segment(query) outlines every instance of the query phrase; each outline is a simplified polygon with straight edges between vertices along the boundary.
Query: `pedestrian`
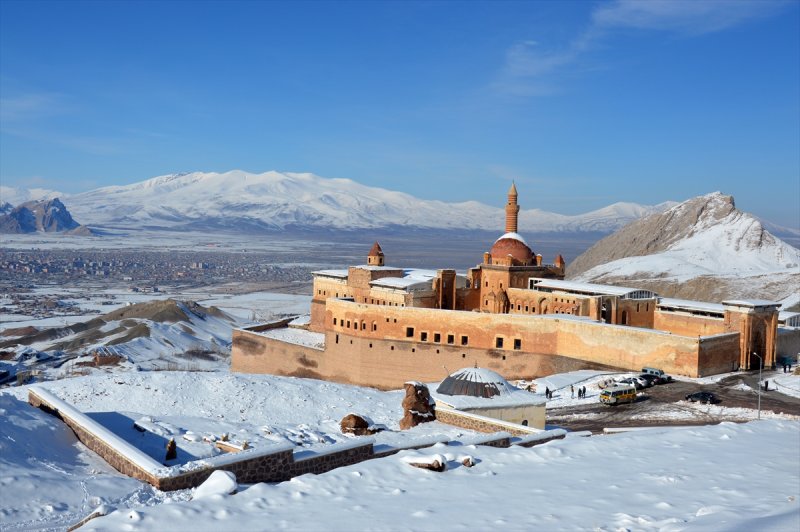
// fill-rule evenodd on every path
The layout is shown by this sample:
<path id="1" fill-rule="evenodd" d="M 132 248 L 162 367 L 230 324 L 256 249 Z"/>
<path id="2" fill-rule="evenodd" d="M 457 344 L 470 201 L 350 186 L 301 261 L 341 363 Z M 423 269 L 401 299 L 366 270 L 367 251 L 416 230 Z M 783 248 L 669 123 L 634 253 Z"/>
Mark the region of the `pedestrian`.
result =
<path id="1" fill-rule="evenodd" d="M 575 399 L 574 398 L 575 396 L 574 393 L 574 385 L 570 385 L 571 393 L 571 398 Z"/>
<path id="2" fill-rule="evenodd" d="M 586 388 L 587 387 L 583 386 L 582 391 L 582 397 L 585 398 L 586 396 Z"/>
<path id="3" fill-rule="evenodd" d="M 550 391 L 549 387 L 546 387 L 545 393 L 546 397 L 546 399 L 550 399 Z"/>
<path id="4" fill-rule="evenodd" d="M 764 391 L 768 391 L 769 387 L 768 389 L 769 384 L 768 380 L 765 380 L 764 383 Z"/>

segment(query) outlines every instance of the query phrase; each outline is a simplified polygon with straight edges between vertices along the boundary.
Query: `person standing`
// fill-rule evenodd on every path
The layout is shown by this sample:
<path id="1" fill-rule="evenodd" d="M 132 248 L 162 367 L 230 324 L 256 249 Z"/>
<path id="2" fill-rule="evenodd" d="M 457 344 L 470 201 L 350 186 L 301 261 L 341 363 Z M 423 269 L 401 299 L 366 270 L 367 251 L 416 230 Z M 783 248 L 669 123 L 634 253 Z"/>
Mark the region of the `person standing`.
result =
<path id="1" fill-rule="evenodd" d="M 570 385 L 571 393 L 571 398 L 575 399 L 574 398 L 575 396 L 574 393 L 574 385 Z"/>

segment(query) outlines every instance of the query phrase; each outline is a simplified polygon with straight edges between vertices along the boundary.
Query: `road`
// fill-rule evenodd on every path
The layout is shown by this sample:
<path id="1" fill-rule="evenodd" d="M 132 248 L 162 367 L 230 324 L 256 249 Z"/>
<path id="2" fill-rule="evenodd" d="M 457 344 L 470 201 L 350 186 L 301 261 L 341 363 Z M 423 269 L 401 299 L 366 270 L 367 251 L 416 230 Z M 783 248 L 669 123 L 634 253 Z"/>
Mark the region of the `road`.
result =
<path id="1" fill-rule="evenodd" d="M 610 407 L 590 399 L 584 405 L 547 409 L 547 426 L 557 426 L 573 431 L 590 431 L 598 434 L 608 427 L 678 426 L 715 424 L 724 421 L 746 422 L 752 419 L 748 413 L 698 407 L 684 401 L 686 395 L 698 391 L 711 391 L 721 400 L 720 407 L 756 409 L 758 400 L 756 389 L 758 373 L 743 373 L 728 377 L 716 383 L 702 385 L 685 381 L 678 381 L 645 389 L 635 403 Z M 761 410 L 800 416 L 800 399 L 772 390 L 761 392 Z M 748 385 L 752 389 L 740 389 L 742 384 Z"/>

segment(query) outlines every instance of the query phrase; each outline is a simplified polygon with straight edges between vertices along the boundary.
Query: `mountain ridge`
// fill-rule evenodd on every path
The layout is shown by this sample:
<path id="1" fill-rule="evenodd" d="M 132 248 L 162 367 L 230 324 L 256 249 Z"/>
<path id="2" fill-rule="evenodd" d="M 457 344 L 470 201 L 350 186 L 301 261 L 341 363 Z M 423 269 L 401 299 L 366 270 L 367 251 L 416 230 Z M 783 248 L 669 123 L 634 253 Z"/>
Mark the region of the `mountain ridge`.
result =
<path id="1" fill-rule="evenodd" d="M 346 178 L 324 178 L 313 174 L 271 171 L 257 174 L 233 170 L 225 173 L 194 172 L 157 176 L 131 185 L 114 185 L 68 196 L 66 200 L 75 216 L 95 227 L 120 228 L 150 228 L 203 230 L 223 227 L 234 228 L 238 225 L 278 230 L 289 227 L 312 228 L 367 229 L 394 227 L 497 230 L 503 227 L 504 210 L 475 201 L 453 202 L 420 199 L 402 192 L 367 186 Z M 626 202 L 619 202 L 580 215 L 563 215 L 536 208 L 520 210 L 519 221 L 521 229 L 527 232 L 610 232 L 641 216 L 667 208 L 672 202 L 649 206 Z M 5 186 L 3 197 L 9 197 L 13 194 Z M 35 194 L 46 195 L 53 191 L 38 190 Z M 15 196 L 25 196 L 25 192 L 17 192 Z"/>

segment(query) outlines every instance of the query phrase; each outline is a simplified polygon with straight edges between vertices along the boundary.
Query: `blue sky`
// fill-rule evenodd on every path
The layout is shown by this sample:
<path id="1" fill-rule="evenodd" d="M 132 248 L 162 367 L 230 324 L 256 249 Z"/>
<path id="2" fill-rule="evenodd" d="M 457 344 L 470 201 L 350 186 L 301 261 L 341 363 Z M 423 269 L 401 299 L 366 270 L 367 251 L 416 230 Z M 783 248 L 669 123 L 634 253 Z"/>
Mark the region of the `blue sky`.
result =
<path id="1" fill-rule="evenodd" d="M 782 225 L 800 227 L 800 1 L 786 1 L 434 2 L 21 2 L 1 0 L 0 9 L 0 181 L 3 185 L 44 187 L 69 192 L 140 181 L 158 175 L 184 171 L 269 170 L 311 172 L 448 201 L 475 199 L 500 206 L 510 179 L 518 181 L 523 207 L 577 214 L 621 200 L 651 204 L 719 190 L 735 195 L 738 206 Z"/>

